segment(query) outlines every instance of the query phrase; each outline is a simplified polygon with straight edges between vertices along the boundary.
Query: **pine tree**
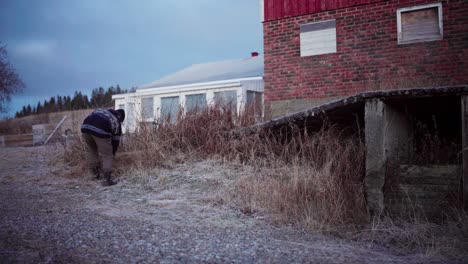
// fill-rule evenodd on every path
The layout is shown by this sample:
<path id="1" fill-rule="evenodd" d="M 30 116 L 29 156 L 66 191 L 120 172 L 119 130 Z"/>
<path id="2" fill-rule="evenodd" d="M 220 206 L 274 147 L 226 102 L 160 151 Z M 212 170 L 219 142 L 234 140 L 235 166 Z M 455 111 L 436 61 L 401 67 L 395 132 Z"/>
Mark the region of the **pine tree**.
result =
<path id="1" fill-rule="evenodd" d="M 37 114 L 41 114 L 43 110 L 42 106 L 40 102 L 39 101 L 36 107 L 36 112 Z"/>
<path id="2" fill-rule="evenodd" d="M 29 103 L 28 106 L 26 108 L 26 116 L 27 116 L 31 115 L 32 111 L 32 109 Z"/>
<path id="3" fill-rule="evenodd" d="M 64 108 L 62 96 L 58 95 L 57 98 L 57 110 L 59 111 L 63 111 L 64 109 L 62 108 Z"/>
<path id="4" fill-rule="evenodd" d="M 56 101 L 55 102 L 55 97 L 51 97 L 49 101 L 49 103 L 50 111 L 48 112 L 56 112 L 57 108 Z"/>

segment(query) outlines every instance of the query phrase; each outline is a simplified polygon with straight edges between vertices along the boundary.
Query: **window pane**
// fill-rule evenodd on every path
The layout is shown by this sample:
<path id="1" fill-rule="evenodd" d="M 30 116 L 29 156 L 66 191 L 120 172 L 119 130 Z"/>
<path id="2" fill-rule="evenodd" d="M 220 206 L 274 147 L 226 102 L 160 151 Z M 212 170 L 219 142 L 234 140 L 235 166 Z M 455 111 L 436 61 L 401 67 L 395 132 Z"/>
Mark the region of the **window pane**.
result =
<path id="1" fill-rule="evenodd" d="M 144 119 L 153 118 L 154 118 L 154 106 L 153 101 L 154 101 L 153 97 L 149 97 L 147 98 L 143 98 L 142 101 L 142 114 Z"/>
<path id="2" fill-rule="evenodd" d="M 161 117 L 162 121 L 168 121 L 172 123 L 174 123 L 177 119 L 179 111 L 179 98 L 180 97 L 177 96 L 173 97 L 169 97 L 161 98 Z"/>
<path id="3" fill-rule="evenodd" d="M 235 114 L 237 111 L 237 91 L 226 91 L 222 92 L 215 92 L 214 95 L 215 104 L 220 107 L 223 108 L 230 108 Z"/>
<path id="4" fill-rule="evenodd" d="M 186 110 L 187 112 L 194 111 L 201 109 L 205 107 L 206 107 L 206 94 L 196 94 L 192 95 L 187 95 L 186 98 Z"/>
<path id="5" fill-rule="evenodd" d="M 135 104 L 133 103 L 128 103 L 127 106 L 127 110 L 125 122 L 126 122 L 127 127 L 130 131 L 134 131 L 135 127 L 136 129 L 136 124 L 135 111 L 134 113 L 135 108 Z"/>
<path id="6" fill-rule="evenodd" d="M 261 116 L 262 114 L 262 93 L 260 92 L 251 91 L 247 91 L 247 103 L 246 108 L 247 106 L 247 111 L 254 114 L 254 116 Z"/>

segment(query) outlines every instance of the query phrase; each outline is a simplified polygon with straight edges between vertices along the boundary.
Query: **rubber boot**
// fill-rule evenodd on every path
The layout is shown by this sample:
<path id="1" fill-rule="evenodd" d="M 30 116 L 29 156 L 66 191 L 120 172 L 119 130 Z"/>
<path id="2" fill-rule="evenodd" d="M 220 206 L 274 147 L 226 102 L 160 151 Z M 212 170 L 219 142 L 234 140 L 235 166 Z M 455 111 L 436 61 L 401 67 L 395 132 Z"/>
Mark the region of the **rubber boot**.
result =
<path id="1" fill-rule="evenodd" d="M 95 179 L 99 180 L 100 179 L 101 179 L 100 171 L 99 167 L 96 167 L 92 169 L 92 172 L 95 177 Z"/>
<path id="2" fill-rule="evenodd" d="M 117 184 L 117 183 L 111 180 L 111 173 L 109 172 L 105 172 L 104 175 L 105 181 L 102 182 L 102 185 L 106 187 L 107 186 L 111 186 Z"/>

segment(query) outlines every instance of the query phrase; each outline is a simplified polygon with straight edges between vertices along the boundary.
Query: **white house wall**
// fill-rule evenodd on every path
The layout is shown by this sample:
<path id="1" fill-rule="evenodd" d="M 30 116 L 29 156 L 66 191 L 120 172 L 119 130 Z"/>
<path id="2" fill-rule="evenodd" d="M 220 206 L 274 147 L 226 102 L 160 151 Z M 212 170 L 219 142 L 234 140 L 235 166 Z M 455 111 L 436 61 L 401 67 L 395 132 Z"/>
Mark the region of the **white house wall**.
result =
<path id="1" fill-rule="evenodd" d="M 142 98 L 153 97 L 154 118 L 149 118 L 144 121 L 151 122 L 160 118 L 161 116 L 161 98 L 178 96 L 180 105 L 185 108 L 186 100 L 186 95 L 201 94 L 206 94 L 207 105 L 213 105 L 216 92 L 236 91 L 237 99 L 237 112 L 240 114 L 245 107 L 247 100 L 247 91 L 264 92 L 263 77 L 255 77 L 243 79 L 213 82 L 202 84 L 183 85 L 175 87 L 151 88 L 138 90 L 134 93 L 114 95 L 115 105 L 116 110 L 121 105 L 125 105 L 125 109 L 127 117 L 126 120 L 131 122 L 131 114 L 136 119 L 135 124 L 128 124 L 128 122 L 124 122 L 124 130 L 127 131 L 133 132 L 138 121 L 143 121 L 142 110 Z M 129 108 L 129 104 L 134 104 L 134 109 L 133 114 Z"/>
<path id="2" fill-rule="evenodd" d="M 124 105 L 124 110 L 126 114 L 126 116 L 125 120 L 122 125 L 122 127 L 123 131 L 127 131 L 127 130 L 132 132 L 135 130 L 136 126 L 136 122 L 129 124 L 129 123 L 132 119 L 132 118 L 136 121 L 140 119 L 139 114 L 141 111 L 139 108 L 138 100 L 134 93 L 130 93 L 128 94 L 114 95 L 113 98 L 115 101 L 115 109 L 117 109 L 121 108 L 121 105 Z M 134 108 L 132 112 L 131 110 L 131 106 L 128 104 L 133 104 Z"/>
<path id="3" fill-rule="evenodd" d="M 149 119 L 145 120 L 150 122 L 159 119 L 161 116 L 161 98 L 168 97 L 172 97 L 179 96 L 179 102 L 180 106 L 185 108 L 186 96 L 196 94 L 206 94 L 207 105 L 212 105 L 214 101 L 214 96 L 215 92 L 236 91 L 237 95 L 237 111 L 239 112 L 242 106 L 243 95 L 243 91 L 241 86 L 234 87 L 228 87 L 215 89 L 203 90 L 198 90 L 181 93 L 182 92 L 177 92 L 158 94 L 153 95 L 153 106 L 155 111 L 154 118 Z M 150 97 L 150 95 L 146 95 L 142 96 L 138 96 L 140 99 L 144 97 Z"/>
<path id="4" fill-rule="evenodd" d="M 247 91 L 252 91 L 264 93 L 264 83 L 263 79 L 257 79 L 255 80 L 251 80 L 241 81 L 240 83 L 242 87 L 241 94 L 241 101 L 242 106 L 239 106 L 238 111 L 239 114 L 241 110 L 246 108 L 247 100 Z M 263 97 L 262 95 L 262 105 L 264 104 Z M 264 113 L 263 109 L 261 113 Z"/>

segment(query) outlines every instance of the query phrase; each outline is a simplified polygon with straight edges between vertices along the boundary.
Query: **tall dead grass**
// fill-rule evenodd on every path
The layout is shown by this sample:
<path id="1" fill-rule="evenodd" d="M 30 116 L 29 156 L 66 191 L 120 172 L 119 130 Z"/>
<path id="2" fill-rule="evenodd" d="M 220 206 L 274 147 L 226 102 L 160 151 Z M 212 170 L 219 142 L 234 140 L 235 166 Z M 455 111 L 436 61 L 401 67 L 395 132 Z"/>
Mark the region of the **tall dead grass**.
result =
<path id="1" fill-rule="evenodd" d="M 260 142 L 261 146 L 249 144 L 250 152 L 255 153 L 248 162 L 257 167 L 258 174 L 254 175 L 247 175 L 235 183 L 229 193 L 231 201 L 239 205 L 248 206 L 253 210 L 266 211 L 275 214 L 280 220 L 296 224 L 303 224 L 314 229 L 327 229 L 341 225 L 363 223 L 367 218 L 364 196 L 363 171 L 364 167 L 363 160 L 364 150 L 356 137 L 345 137 L 335 129 L 331 128 L 309 135 L 303 131 L 292 131 L 287 140 L 279 141 L 273 137 L 266 137 Z M 261 151 L 255 150 L 261 147 Z M 257 155 L 261 153 L 267 155 Z"/>
<path id="2" fill-rule="evenodd" d="M 420 213 L 416 213 L 410 216 L 401 217 L 384 215 L 374 217 L 372 222 L 353 234 L 348 232 L 343 236 L 350 238 L 369 243 L 371 245 L 383 246 L 404 254 L 416 252 L 420 253 L 423 258 L 443 257 L 453 259 L 459 259 L 462 263 L 467 260 L 468 252 L 468 213 L 462 209 L 452 208 L 451 212 L 437 222 L 432 221 L 425 217 Z"/>
<path id="3" fill-rule="evenodd" d="M 162 166 L 170 159 L 178 158 L 181 162 L 196 159 L 216 158 L 252 166 L 257 173 L 253 175 L 246 175 L 235 181 L 228 189 L 223 198 L 229 204 L 251 210 L 274 214 L 278 220 L 322 228 L 340 224 L 349 224 L 361 222 L 367 219 L 363 188 L 364 150 L 359 138 L 332 127 L 310 134 L 305 130 L 294 127 L 277 131 L 259 131 L 249 134 L 235 133 L 231 132 L 254 123 L 254 119 L 246 115 L 238 116 L 231 112 L 229 108 L 214 107 L 179 116 L 178 121 L 174 123 L 166 122 L 142 123 L 134 134 L 128 136 L 124 146 L 128 160 L 132 160 L 134 166 L 151 169 L 155 166 Z"/>
<path id="4" fill-rule="evenodd" d="M 459 256 L 467 253 L 464 247 L 468 233 L 468 219 L 465 213 L 459 212 L 448 218 L 442 223 L 434 223 L 418 216 L 407 219 L 397 219 L 386 216 L 378 217 L 371 221 L 366 209 L 364 187 L 364 165 L 365 149 L 359 136 L 333 127 L 327 127 L 313 133 L 293 126 L 287 128 L 273 131 L 260 130 L 255 133 L 245 134 L 232 132 L 253 123 L 253 119 L 245 116 L 237 116 L 228 109 L 216 108 L 206 108 L 200 111 L 179 116 L 178 121 L 174 123 L 158 121 L 151 123 L 141 123 L 136 132 L 125 137 L 116 162 L 118 172 L 143 177 L 138 182 L 142 183 L 155 181 L 149 177 L 157 168 L 166 166 L 172 162 L 184 162 L 213 158 L 247 166 L 251 168 L 242 176 L 235 179 L 222 193 L 222 201 L 226 204 L 240 209 L 244 212 L 260 212 L 274 217 L 277 221 L 299 225 L 310 229 L 333 233 L 351 239 L 367 242 L 373 245 L 380 244 L 410 251 L 416 250 L 428 255 L 446 252 L 452 256 Z M 80 164 L 84 147 L 80 139 L 75 139 L 69 148 L 67 162 Z"/>
<path id="5" fill-rule="evenodd" d="M 0 120 L 0 135 L 12 135 L 32 133 L 32 125 L 44 123 L 47 119 L 47 115 L 41 114 L 42 115 L 37 115 L 20 118 L 11 118 Z"/>

